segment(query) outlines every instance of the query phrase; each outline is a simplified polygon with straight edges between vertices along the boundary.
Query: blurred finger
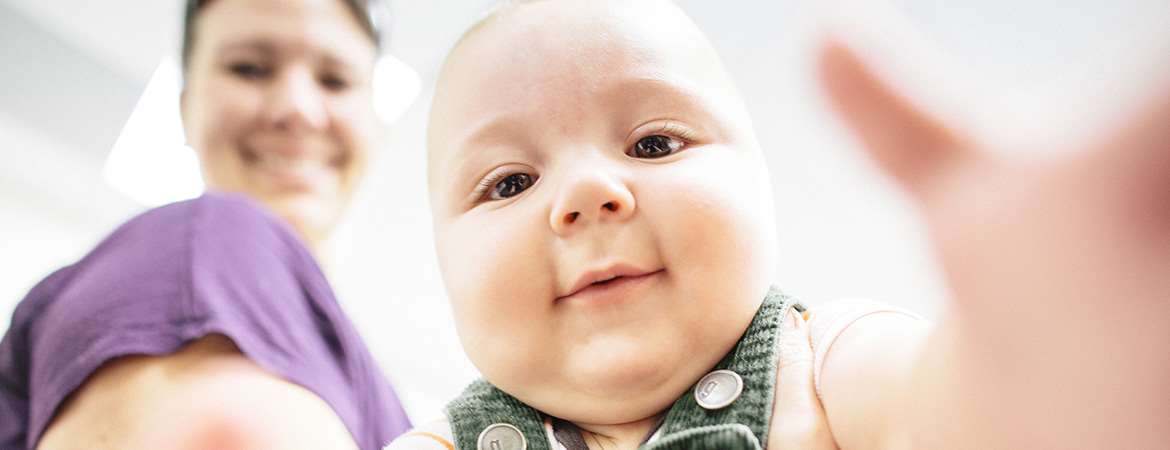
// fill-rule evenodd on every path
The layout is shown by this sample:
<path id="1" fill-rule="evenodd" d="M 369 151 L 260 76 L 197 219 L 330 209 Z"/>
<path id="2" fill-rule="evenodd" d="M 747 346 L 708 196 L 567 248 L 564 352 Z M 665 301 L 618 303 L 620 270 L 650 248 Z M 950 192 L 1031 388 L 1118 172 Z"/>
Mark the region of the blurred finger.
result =
<path id="1" fill-rule="evenodd" d="M 1089 156 L 1084 167 L 1087 171 L 1107 178 L 1106 183 L 1122 190 L 1121 195 L 1147 216 L 1163 224 L 1170 216 L 1170 83 L 1168 83 L 1154 100 L 1145 108 L 1134 114 L 1132 120 L 1127 122 L 1108 139 L 1100 149 Z"/>
<path id="2" fill-rule="evenodd" d="M 922 194 L 928 182 L 962 161 L 973 153 L 957 135 L 939 120 L 918 108 L 879 79 L 861 60 L 855 52 L 838 42 L 829 41 L 820 52 L 819 75 L 833 107 L 845 123 L 856 135 L 879 166 L 914 194 Z"/>

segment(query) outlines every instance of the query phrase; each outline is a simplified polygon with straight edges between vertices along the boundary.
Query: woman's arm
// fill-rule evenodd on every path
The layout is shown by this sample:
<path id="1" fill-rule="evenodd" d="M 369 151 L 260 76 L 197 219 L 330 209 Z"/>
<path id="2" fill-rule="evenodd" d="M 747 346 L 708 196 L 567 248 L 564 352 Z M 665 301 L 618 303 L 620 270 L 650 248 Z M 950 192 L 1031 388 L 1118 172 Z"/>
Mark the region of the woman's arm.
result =
<path id="1" fill-rule="evenodd" d="M 444 417 L 419 426 L 396 438 L 385 450 L 455 450 L 454 439 L 448 420 Z"/>
<path id="2" fill-rule="evenodd" d="M 839 447 L 833 437 L 824 408 L 817 394 L 814 372 L 815 360 L 809 323 L 796 310 L 790 310 L 787 317 L 782 322 L 783 331 L 777 340 L 778 352 L 777 375 L 770 428 L 765 448 L 772 449 L 835 450 Z"/>
<path id="3" fill-rule="evenodd" d="M 87 448 L 97 450 L 200 449 L 357 449 L 356 444 L 342 422 L 327 404 L 308 390 L 268 373 L 246 357 L 223 335 L 209 335 L 188 345 L 178 352 L 162 357 L 128 356 L 112 361 L 93 374 L 63 406 L 44 434 L 37 448 L 43 450 Z"/>

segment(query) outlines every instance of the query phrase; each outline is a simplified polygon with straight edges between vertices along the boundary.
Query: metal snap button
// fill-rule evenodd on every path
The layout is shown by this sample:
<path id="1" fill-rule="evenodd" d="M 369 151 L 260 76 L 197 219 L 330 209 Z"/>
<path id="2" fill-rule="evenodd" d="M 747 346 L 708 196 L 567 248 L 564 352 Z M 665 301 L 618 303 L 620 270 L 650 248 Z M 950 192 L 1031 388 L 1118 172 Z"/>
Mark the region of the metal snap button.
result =
<path id="1" fill-rule="evenodd" d="M 527 445 L 525 437 L 518 428 L 510 424 L 504 423 L 497 423 L 489 426 L 480 433 L 477 443 L 478 450 L 525 450 Z"/>
<path id="2" fill-rule="evenodd" d="M 721 409 L 731 404 L 743 393 L 743 380 L 738 374 L 729 370 L 716 370 L 703 377 L 695 387 L 694 396 L 697 403 L 702 407 L 709 410 Z"/>

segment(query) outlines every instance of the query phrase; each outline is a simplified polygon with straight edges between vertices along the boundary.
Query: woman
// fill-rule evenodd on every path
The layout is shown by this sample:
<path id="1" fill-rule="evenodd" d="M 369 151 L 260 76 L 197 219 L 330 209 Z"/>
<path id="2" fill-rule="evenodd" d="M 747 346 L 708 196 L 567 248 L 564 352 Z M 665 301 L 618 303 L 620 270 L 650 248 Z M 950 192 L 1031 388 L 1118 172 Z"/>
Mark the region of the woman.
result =
<path id="1" fill-rule="evenodd" d="M 372 72 L 379 52 L 379 34 L 365 0 L 193 0 L 188 2 L 183 52 L 185 86 L 182 96 L 182 115 L 188 141 L 198 152 L 210 195 L 147 212 L 120 228 L 82 260 L 49 276 L 22 301 L 0 346 L 0 449 L 118 448 L 379 448 L 409 426 L 400 404 L 354 329 L 338 305 L 310 253 L 329 235 L 351 197 L 380 133 L 370 96 Z"/>

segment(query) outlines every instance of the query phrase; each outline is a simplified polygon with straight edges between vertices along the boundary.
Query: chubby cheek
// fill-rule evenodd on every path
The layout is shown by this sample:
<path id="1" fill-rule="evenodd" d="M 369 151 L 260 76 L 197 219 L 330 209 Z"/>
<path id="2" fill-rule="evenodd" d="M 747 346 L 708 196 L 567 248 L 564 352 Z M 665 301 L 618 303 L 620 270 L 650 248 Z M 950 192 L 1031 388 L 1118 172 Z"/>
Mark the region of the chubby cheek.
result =
<path id="1" fill-rule="evenodd" d="M 502 209 L 471 212 L 440 228 L 438 250 L 443 273 L 460 337 L 466 351 L 472 361 L 488 379 L 498 382 L 523 377 L 536 376 L 543 359 L 549 333 L 547 329 L 555 295 L 552 260 L 542 237 L 548 234 L 546 221 L 541 221 L 537 211 L 523 211 L 523 205 L 511 205 Z M 519 370 L 523 375 L 512 373 Z"/>
<path id="2" fill-rule="evenodd" d="M 713 146 L 694 150 L 697 154 L 654 168 L 643 175 L 637 206 L 656 231 L 659 250 L 686 305 L 676 313 L 686 315 L 681 321 L 706 332 L 720 335 L 705 342 L 733 342 L 737 333 L 726 336 L 726 330 L 746 325 L 762 300 L 774 275 L 776 244 L 771 189 L 762 160 L 750 153 L 734 148 Z"/>

